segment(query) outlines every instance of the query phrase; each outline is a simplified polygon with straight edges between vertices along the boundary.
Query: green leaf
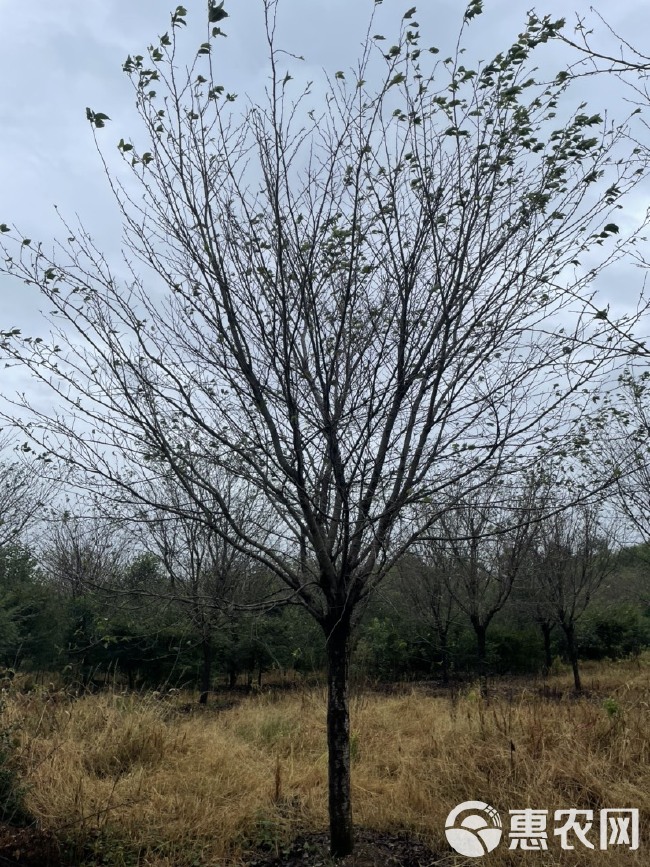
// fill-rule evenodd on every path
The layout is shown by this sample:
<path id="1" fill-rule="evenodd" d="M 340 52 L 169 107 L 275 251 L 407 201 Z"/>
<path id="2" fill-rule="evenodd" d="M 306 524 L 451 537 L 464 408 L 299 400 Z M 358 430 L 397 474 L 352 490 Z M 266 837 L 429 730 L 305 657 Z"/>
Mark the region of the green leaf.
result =
<path id="1" fill-rule="evenodd" d="M 464 20 L 470 20 L 476 16 L 482 13 L 483 9 L 482 0 L 474 0 L 467 9 L 464 16 Z"/>
<path id="2" fill-rule="evenodd" d="M 209 7 L 209 23 L 216 23 L 228 17 L 228 13 L 223 9 L 224 2 L 223 1 L 217 5 L 215 5 L 214 0 L 210 0 Z"/>
<path id="3" fill-rule="evenodd" d="M 173 27 L 180 25 L 186 26 L 186 22 L 184 19 L 187 14 L 186 8 L 182 6 L 178 6 L 175 11 L 171 19 Z"/>
<path id="4" fill-rule="evenodd" d="M 164 46 L 168 46 L 171 45 L 171 41 L 169 36 L 166 32 L 160 39 L 160 44 Z"/>
<path id="5" fill-rule="evenodd" d="M 388 87 L 390 87 L 404 82 L 406 79 L 404 74 L 400 72 L 393 77 L 389 82 Z"/>
<path id="6" fill-rule="evenodd" d="M 403 20 L 411 19 L 416 12 L 417 11 L 415 6 L 412 6 L 403 16 Z"/>
<path id="7" fill-rule="evenodd" d="M 206 42 L 207 43 L 202 43 L 197 53 L 199 55 L 205 55 L 210 54 L 211 48 L 210 44 Z"/>
<path id="8" fill-rule="evenodd" d="M 0 224 L 0 233 L 5 233 L 10 231 L 10 229 L 8 225 L 4 223 Z"/>
<path id="9" fill-rule="evenodd" d="M 619 234 L 619 228 L 616 224 L 612 223 L 608 223 L 604 228 L 603 231 L 607 233 Z"/>
<path id="10" fill-rule="evenodd" d="M 27 238 L 24 238 L 22 242 L 22 246 L 29 246 L 31 243 L 31 239 Z"/>
<path id="11" fill-rule="evenodd" d="M 335 78 L 338 79 L 344 79 L 345 77 L 344 73 L 341 71 L 337 71 L 335 74 Z"/>
<path id="12" fill-rule="evenodd" d="M 93 112 L 90 108 L 86 107 L 86 116 L 89 121 L 97 128 L 103 128 L 105 125 L 105 121 L 111 119 L 105 114 L 100 112 L 98 113 Z"/>

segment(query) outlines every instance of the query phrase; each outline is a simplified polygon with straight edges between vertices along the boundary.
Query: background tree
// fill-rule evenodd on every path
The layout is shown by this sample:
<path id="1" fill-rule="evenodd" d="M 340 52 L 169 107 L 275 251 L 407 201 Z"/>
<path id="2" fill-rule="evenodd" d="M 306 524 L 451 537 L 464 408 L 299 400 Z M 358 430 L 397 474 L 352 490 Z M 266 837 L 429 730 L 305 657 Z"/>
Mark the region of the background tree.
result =
<path id="1" fill-rule="evenodd" d="M 46 582 L 36 559 L 28 549 L 18 544 L 0 547 L 0 663 L 15 670 L 21 667 L 33 670 L 51 671 L 62 666 L 62 649 L 67 622 L 67 613 L 62 595 Z"/>
<path id="2" fill-rule="evenodd" d="M 440 544 L 433 543 L 429 540 L 421 542 L 414 549 L 415 553 L 404 558 L 398 565 L 400 580 L 400 586 L 409 603 L 411 617 L 417 621 L 424 622 L 435 634 L 439 651 L 442 679 L 445 684 L 449 683 L 450 665 L 450 635 L 452 628 L 457 624 L 460 611 L 455 595 L 449 587 L 454 571 L 453 559 L 446 553 Z"/>
<path id="3" fill-rule="evenodd" d="M 534 579 L 538 589 L 536 599 L 561 627 L 566 640 L 567 652 L 572 668 L 575 688 L 578 693 L 582 689 L 576 633 L 576 626 L 592 600 L 595 593 L 615 566 L 613 525 L 606 526 L 595 506 L 575 506 L 569 511 L 563 510 L 548 518 L 541 524 L 533 555 Z"/>
<path id="4" fill-rule="evenodd" d="M 163 593 L 157 588 L 157 595 L 170 601 L 184 613 L 198 637 L 202 656 L 199 696 L 200 704 L 207 703 L 212 681 L 213 658 L 215 650 L 215 633 L 227 626 L 231 631 L 244 610 L 260 610 L 280 603 L 278 587 L 273 588 L 257 564 L 236 545 L 230 543 L 228 521 L 235 521 L 238 527 L 261 541 L 265 532 L 264 522 L 251 492 L 234 479 L 223 476 L 220 491 L 229 516 L 215 503 L 212 521 L 208 527 L 200 513 L 196 514 L 196 494 L 188 495 L 186 487 L 180 486 L 177 477 L 168 473 L 151 482 L 150 501 L 165 505 L 146 509 L 136 503 L 131 521 L 139 530 L 138 534 L 146 548 L 157 553 L 171 584 Z"/>
<path id="5" fill-rule="evenodd" d="M 38 559 L 48 584 L 66 600 L 67 618 L 67 631 L 64 642 L 71 669 L 83 689 L 92 685 L 97 668 L 102 665 L 97 652 L 108 640 L 109 617 L 119 605 L 119 600 L 111 595 L 111 589 L 118 586 L 130 552 L 123 526 L 110 525 L 96 516 L 77 516 L 66 510 L 57 521 L 51 519 L 39 540 Z"/>
<path id="6" fill-rule="evenodd" d="M 89 591 L 117 585 L 129 551 L 126 542 L 125 526 L 112 525 L 98 517 L 79 517 L 66 510 L 59 520 L 50 522 L 48 530 L 41 538 L 42 551 L 40 558 L 52 583 L 64 589 L 74 599 L 80 598 Z"/>
<path id="7" fill-rule="evenodd" d="M 511 615 L 516 618 L 518 622 L 532 622 L 541 635 L 543 648 L 543 672 L 546 676 L 552 667 L 553 659 L 553 634 L 557 624 L 555 613 L 550 609 L 545 594 L 539 584 L 537 570 L 532 566 L 530 557 L 527 557 L 521 568 L 508 605 Z"/>
<path id="8" fill-rule="evenodd" d="M 414 8 L 405 13 L 395 44 L 386 50 L 380 37 L 367 39 L 355 70 L 337 72 L 323 82 L 327 98 L 309 107 L 310 84 L 294 97 L 288 65 L 300 62 L 278 48 L 275 1 L 264 0 L 270 74 L 266 103 L 240 106 L 216 75 L 223 8 L 210 2 L 211 35 L 186 67 L 180 60 L 185 7 L 175 9 L 169 30 L 144 54 L 126 60 L 147 142 L 122 138 L 118 146 L 133 177 L 127 182 L 109 175 L 124 221 L 130 281 L 123 285 L 82 227 L 66 227 L 67 242 L 52 255 L 4 223 L 6 247 L 0 268 L 38 287 L 60 323 L 54 345 L 5 331 L 5 351 L 54 389 L 60 409 L 32 413 L 27 431 L 36 444 L 80 471 L 76 482 L 112 496 L 116 485 L 145 504 L 160 461 L 176 475 L 206 525 L 283 580 L 321 626 L 327 647 L 330 833 L 333 855 L 346 855 L 353 847 L 349 738 L 348 673 L 351 633 L 373 591 L 392 567 L 440 516 L 434 511 L 421 523 L 416 507 L 425 499 L 441 503 L 450 489 L 465 497 L 496 475 L 579 439 L 591 416 L 590 392 L 623 345 L 634 316 L 611 323 L 606 310 L 594 315 L 593 279 L 627 247 L 610 215 L 646 172 L 645 155 L 628 152 L 625 125 L 613 126 L 582 107 L 556 116 L 570 82 L 536 83 L 529 55 L 558 32 L 562 23 L 532 15 L 512 46 L 472 69 L 460 52 L 439 63 L 422 45 Z M 259 540 L 241 526 L 206 465 L 223 468 L 259 492 L 273 521 L 272 532 Z M 95 131 L 106 126 L 106 113 L 86 110 Z M 482 9 L 475 0 L 464 14 L 463 29 Z"/>
<path id="9" fill-rule="evenodd" d="M 434 563 L 442 572 L 448 593 L 469 620 L 475 633 L 478 665 L 482 694 L 487 695 L 487 631 L 493 619 L 505 606 L 531 545 L 535 530 L 535 491 L 528 480 L 516 477 L 509 480 L 497 479 L 496 483 L 484 485 L 476 491 L 459 499 L 444 512 L 436 529 L 438 536 L 430 539 L 427 546 Z"/>
<path id="10" fill-rule="evenodd" d="M 613 480 L 609 495 L 612 504 L 618 513 L 624 517 L 629 529 L 629 538 L 650 541 L 650 461 L 648 457 L 648 441 L 650 434 L 649 373 L 638 365 L 627 367 L 618 380 L 619 388 L 607 405 L 608 413 L 607 422 L 600 431 L 595 443 L 593 466 L 597 472 L 612 476 Z"/>
<path id="11" fill-rule="evenodd" d="M 55 493 L 56 486 L 45 477 L 43 464 L 29 459 L 25 454 L 18 449 L 15 439 L 11 434 L 0 429 L 0 549 L 24 538 L 27 531 L 39 521 L 44 519 Z"/>

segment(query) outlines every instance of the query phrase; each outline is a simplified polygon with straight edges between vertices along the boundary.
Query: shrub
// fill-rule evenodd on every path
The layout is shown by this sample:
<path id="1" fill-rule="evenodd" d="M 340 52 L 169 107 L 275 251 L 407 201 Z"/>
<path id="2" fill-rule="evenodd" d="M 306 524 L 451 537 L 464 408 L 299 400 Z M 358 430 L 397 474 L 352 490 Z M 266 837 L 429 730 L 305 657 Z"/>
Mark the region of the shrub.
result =
<path id="1" fill-rule="evenodd" d="M 29 818 L 23 803 L 25 791 L 19 776 L 15 752 L 14 726 L 6 725 L 3 719 L 4 713 L 4 700 L 0 698 L 0 820 L 15 824 L 24 824 Z"/>
<path id="2" fill-rule="evenodd" d="M 614 660 L 637 655 L 650 644 L 650 623 L 637 606 L 627 605 L 603 611 L 596 611 L 584 619 L 580 632 L 579 642 L 581 656 L 588 659 L 599 660 L 606 658 Z"/>

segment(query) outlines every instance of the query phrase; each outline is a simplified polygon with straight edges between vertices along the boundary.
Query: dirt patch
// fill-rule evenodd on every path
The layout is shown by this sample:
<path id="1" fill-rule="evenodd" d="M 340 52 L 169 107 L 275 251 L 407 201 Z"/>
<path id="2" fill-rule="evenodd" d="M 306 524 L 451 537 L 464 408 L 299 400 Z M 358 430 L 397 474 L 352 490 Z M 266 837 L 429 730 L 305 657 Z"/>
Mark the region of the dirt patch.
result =
<path id="1" fill-rule="evenodd" d="M 310 833 L 300 837 L 279 856 L 269 855 L 249 861 L 248 867 L 328 867 L 335 863 L 337 867 L 435 867 L 441 867 L 452 862 L 435 853 L 422 843 L 404 834 L 393 834 L 362 829 L 358 829 L 355 834 L 355 850 L 352 855 L 339 861 L 333 862 L 329 855 L 329 836 L 325 833 Z"/>
<path id="2" fill-rule="evenodd" d="M 58 867 L 61 863 L 59 849 L 54 836 L 43 831 L 34 826 L 24 827 L 14 827 L 0 822 L 0 867 L 9 867 L 9 865 L 21 867 Z"/>

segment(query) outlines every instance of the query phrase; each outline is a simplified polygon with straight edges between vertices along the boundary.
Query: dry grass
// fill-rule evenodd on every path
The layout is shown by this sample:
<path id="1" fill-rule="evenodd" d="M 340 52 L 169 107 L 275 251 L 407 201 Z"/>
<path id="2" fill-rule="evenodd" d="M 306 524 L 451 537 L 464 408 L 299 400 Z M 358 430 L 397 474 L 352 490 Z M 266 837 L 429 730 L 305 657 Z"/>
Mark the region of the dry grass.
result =
<path id="1" fill-rule="evenodd" d="M 182 714 L 180 696 L 163 703 L 152 698 L 106 694 L 68 701 L 61 693 L 9 696 L 5 717 L 18 725 L 29 808 L 46 827 L 69 841 L 77 864 L 94 846 L 111 854 L 107 863 L 157 865 L 237 864 L 256 845 L 280 846 L 299 831 L 326 826 L 326 777 L 325 696 L 323 691 L 250 697 L 231 709 Z M 353 778 L 355 822 L 376 829 L 409 829 L 443 854 L 450 852 L 442 831 L 448 810 L 462 800 L 483 799 L 495 805 L 506 822 L 508 809 L 529 807 L 552 810 L 562 808 L 639 807 L 641 814 L 641 849 L 634 853 L 619 847 L 605 853 L 581 848 L 563 854 L 551 832 L 548 854 L 509 852 L 505 842 L 489 857 L 492 867 L 514 864 L 637 865 L 648 863 L 650 800 L 650 656 L 637 662 L 597 667 L 585 670 L 586 697 L 574 700 L 565 675 L 550 679 L 551 697 L 540 697 L 534 685 L 501 687 L 487 705 L 469 688 L 453 697 L 432 697 L 416 689 L 401 695 L 360 694 L 352 699 Z"/>

